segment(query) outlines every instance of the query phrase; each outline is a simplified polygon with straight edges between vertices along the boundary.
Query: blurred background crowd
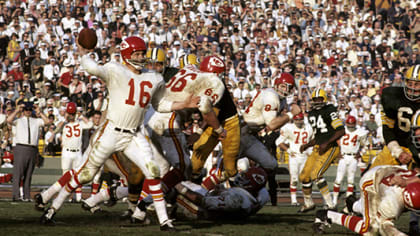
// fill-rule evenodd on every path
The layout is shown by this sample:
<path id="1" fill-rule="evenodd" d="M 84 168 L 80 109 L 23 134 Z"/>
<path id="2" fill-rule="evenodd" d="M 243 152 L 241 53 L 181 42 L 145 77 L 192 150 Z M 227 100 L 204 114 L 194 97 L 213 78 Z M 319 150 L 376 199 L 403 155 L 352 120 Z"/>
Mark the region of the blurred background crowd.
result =
<path id="1" fill-rule="evenodd" d="M 1 113 L 9 115 L 19 102 L 28 100 L 38 105 L 54 124 L 45 128 L 41 138 L 59 147 L 58 139 L 44 136 L 64 119 L 66 103 L 72 101 L 78 105 L 78 113 L 90 117 L 97 111 L 106 110 L 107 89 L 100 79 L 87 74 L 80 65 L 80 57 L 77 52 L 76 37 L 84 27 L 95 29 L 98 39 L 97 47 L 91 56 L 100 63 L 121 60 L 119 44 L 126 36 L 141 36 L 150 47 L 161 47 L 166 53 L 168 66 L 179 67 L 178 57 L 192 53 L 199 57 L 214 54 L 224 59 L 228 69 L 223 78 L 232 94 L 240 114 L 245 110 L 259 90 L 273 86 L 274 78 L 282 72 L 292 73 L 298 86 L 295 94 L 288 99 L 288 104 L 297 103 L 307 112 L 310 108 L 310 93 L 315 88 L 324 88 L 328 94 L 329 101 L 337 106 L 343 119 L 349 114 L 357 117 L 358 125 L 370 131 L 371 148 L 381 148 L 380 92 L 383 88 L 389 86 L 402 86 L 406 68 L 420 62 L 420 2 L 405 0 L 364 0 L 226 0 L 222 1 L 210 0 L 115 0 L 111 1 L 89 0 L 0 0 L 0 54 L 1 68 L 0 93 Z M 4 125 L 2 147 L 7 150 L 11 143 L 10 127 Z M 186 133 L 190 134 L 201 118 L 195 114 L 186 126 Z"/>

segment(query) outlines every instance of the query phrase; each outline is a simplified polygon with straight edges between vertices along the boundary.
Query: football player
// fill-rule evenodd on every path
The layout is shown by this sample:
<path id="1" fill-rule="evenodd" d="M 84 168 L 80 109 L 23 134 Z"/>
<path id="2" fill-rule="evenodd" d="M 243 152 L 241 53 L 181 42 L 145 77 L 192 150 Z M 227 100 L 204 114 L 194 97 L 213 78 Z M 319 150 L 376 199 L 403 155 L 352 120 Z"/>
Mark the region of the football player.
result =
<path id="1" fill-rule="evenodd" d="M 240 126 L 236 108 L 229 91 L 224 83 L 225 90 L 214 109 L 216 111 L 218 120 L 226 131 L 226 135 L 224 139 L 221 140 L 222 146 L 224 171 L 212 174 L 205 179 L 202 183 L 203 188 L 210 190 L 216 185 L 237 174 L 236 165 L 236 159 L 238 155 L 240 144 Z M 212 127 L 208 127 L 204 129 L 199 129 L 200 138 L 193 144 L 193 153 L 191 158 L 192 164 L 192 172 L 194 181 L 201 182 L 198 180 L 202 177 L 200 174 L 206 160 L 220 140 L 214 132 Z M 219 62 L 220 58 L 212 56 L 203 59 L 200 65 L 200 71 L 206 73 L 210 73 L 214 75 L 218 75 L 225 72 L 224 62 Z M 188 57 L 185 61 L 191 60 Z M 223 63 L 223 67 L 219 66 Z"/>
<path id="2" fill-rule="evenodd" d="M 93 127 L 93 123 L 83 116 L 81 117 L 81 121 L 76 121 L 76 117 L 77 105 L 72 102 L 68 102 L 66 109 L 66 122 L 58 126 L 62 127 L 62 133 L 61 137 L 62 143 L 62 148 L 61 165 L 63 174 L 72 169 L 77 167 L 81 164 L 82 160 L 82 131 L 86 129 Z M 80 188 L 75 189 L 76 195 L 76 202 L 80 202 L 82 198 L 82 189 Z"/>
<path id="3" fill-rule="evenodd" d="M 314 148 L 307 160 L 299 178 L 302 183 L 302 185 L 304 196 L 304 204 L 298 212 L 303 213 L 315 209 L 315 205 L 312 200 L 311 196 L 312 190 L 312 182 L 316 183 L 321 193 L 328 208 L 334 208 L 334 205 L 330 195 L 327 182 L 323 177 L 323 173 L 328 169 L 334 159 L 339 155 L 340 151 L 337 142 L 345 133 L 343 123 L 339 118 L 337 108 L 331 104 L 327 104 L 327 97 L 326 92 L 322 89 L 317 89 L 312 92 L 312 108 L 308 115 L 308 119 L 315 133 L 314 138 L 308 143 L 301 146 L 300 151 L 302 152 L 308 148 L 314 146 Z"/>
<path id="4" fill-rule="evenodd" d="M 151 102 L 158 111 L 164 112 L 191 107 L 197 107 L 199 99 L 190 97 L 184 102 L 174 102 L 163 99 L 164 87 L 162 76 L 156 73 L 141 73 L 145 63 L 146 45 L 141 38 L 133 36 L 123 40 L 121 44 L 121 52 L 125 65 L 115 62 L 109 62 L 102 67 L 89 57 L 87 50 L 78 45 L 79 52 L 82 56 L 81 64 L 86 71 L 101 78 L 108 87 L 109 95 L 109 104 L 106 120 L 96 134 L 91 138 L 94 140 L 88 153 L 87 161 L 76 172 L 54 200 L 50 208 L 49 207 L 41 218 L 41 223 L 47 224 L 53 223 L 52 219 L 64 201 L 75 188 L 91 181 L 99 169 L 114 152 L 121 151 L 142 170 L 145 177 L 145 182 L 154 197 L 154 203 L 162 230 L 175 230 L 166 213 L 166 208 L 161 188 L 159 167 L 155 163 L 151 147 L 145 136 L 136 131 L 142 122 L 146 106 Z"/>
<path id="5" fill-rule="evenodd" d="M 363 148 L 366 142 L 368 132 L 360 128 L 356 128 L 356 117 L 349 115 L 345 122 L 345 135 L 341 137 L 339 141 L 341 156 L 341 158 L 338 163 L 336 178 L 334 183 L 333 194 L 333 199 L 334 207 L 336 207 L 338 202 L 338 198 L 340 190 L 340 185 L 345 175 L 347 174 L 347 188 L 346 197 L 352 195 L 354 191 L 354 179 L 357 168 L 358 161 L 361 157 L 363 152 L 364 152 Z"/>
<path id="6" fill-rule="evenodd" d="M 409 138 L 411 125 L 410 123 L 413 115 L 420 107 L 420 65 L 416 65 L 409 68 L 406 73 L 404 87 L 388 87 L 383 90 L 381 97 L 381 103 L 383 107 L 383 112 L 381 113 L 382 121 L 383 135 L 386 145 L 376 158 L 371 167 L 374 167 L 380 165 L 408 165 L 413 157 L 417 163 L 419 160 L 417 156 L 413 156 L 409 149 L 407 148 L 410 142 Z"/>
<path id="7" fill-rule="evenodd" d="M 313 135 L 312 128 L 309 124 L 305 124 L 303 112 L 293 117 L 293 123 L 289 123 L 284 126 L 280 129 L 280 137 L 276 140 L 276 144 L 283 150 L 288 152 L 289 156 L 290 187 L 291 201 L 291 205 L 297 206 L 300 204 L 297 202 L 296 193 L 299 179 L 299 175 L 302 170 L 308 156 L 308 150 L 302 153 L 300 151 L 300 146 L 307 143 L 311 140 Z"/>
<path id="8" fill-rule="evenodd" d="M 258 167 L 251 167 L 246 171 L 238 173 L 235 179 L 232 183 L 232 187 L 226 189 L 218 185 L 217 191 L 210 193 L 205 189 L 198 185 L 191 182 L 182 182 L 176 185 L 176 188 L 179 194 L 177 198 L 177 205 L 186 212 L 194 219 L 220 219 L 221 217 L 229 219 L 241 219 L 254 214 L 263 207 L 270 198 L 267 190 L 265 187 L 267 180 L 267 176 L 264 170 Z"/>
<path id="9" fill-rule="evenodd" d="M 388 87 L 383 89 L 381 97 L 381 102 L 383 109 L 381 113 L 383 135 L 386 145 L 376 158 L 372 164 L 371 167 L 382 165 L 407 165 L 412 168 L 413 161 L 418 164 L 420 161 L 418 155 L 413 155 L 413 149 L 409 149 L 409 147 L 411 140 L 409 139 L 412 117 L 416 111 L 420 108 L 420 65 L 414 65 L 407 70 L 403 87 Z M 410 222 L 418 222 L 418 217 L 411 213 Z M 418 226 L 413 223 L 416 229 L 418 232 Z"/>
<path id="10" fill-rule="evenodd" d="M 406 235 L 395 228 L 393 221 L 399 217 L 405 209 L 416 212 L 420 212 L 420 183 L 416 182 L 410 183 L 403 187 L 393 185 L 393 178 L 412 179 L 419 179 L 419 173 L 415 171 L 409 171 L 402 167 L 398 166 L 381 165 L 373 168 L 366 172 L 360 181 L 361 197 L 357 202 L 355 198 L 348 198 L 346 201 L 347 207 L 350 212 L 360 213 L 363 217 L 347 215 L 330 210 L 317 210 L 316 217 L 313 228 L 316 233 L 324 233 L 325 226 L 331 223 L 341 225 L 359 234 L 368 235 Z"/>

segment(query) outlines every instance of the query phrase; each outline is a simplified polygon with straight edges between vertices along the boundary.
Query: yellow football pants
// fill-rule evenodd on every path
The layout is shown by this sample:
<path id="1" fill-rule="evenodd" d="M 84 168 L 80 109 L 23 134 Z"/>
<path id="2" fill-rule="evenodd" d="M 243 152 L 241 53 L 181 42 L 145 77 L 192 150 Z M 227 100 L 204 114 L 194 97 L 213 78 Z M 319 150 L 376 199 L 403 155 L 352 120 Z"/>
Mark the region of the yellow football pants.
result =
<path id="1" fill-rule="evenodd" d="M 240 128 L 239 119 L 237 115 L 224 121 L 223 126 L 226 131 L 227 131 L 227 135 L 225 139 L 221 141 L 222 145 L 223 157 L 223 161 L 224 169 L 228 177 L 234 176 L 237 172 L 236 167 L 236 159 L 238 155 L 239 151 L 240 143 Z M 193 154 L 191 158 L 192 164 L 193 174 L 199 174 L 204 165 L 205 161 L 218 143 L 218 136 L 211 127 L 207 127 L 198 140 L 194 143 L 193 148 Z"/>
<path id="2" fill-rule="evenodd" d="M 372 168 L 376 166 L 385 165 L 400 165 L 400 163 L 392 156 L 390 151 L 386 145 L 383 149 L 378 155 L 372 164 L 370 168 Z M 408 148 L 401 146 L 402 149 L 406 152 L 411 153 L 411 152 Z M 410 164 L 414 161 L 412 161 L 406 166 L 410 166 Z"/>
<path id="3" fill-rule="evenodd" d="M 315 145 L 313 151 L 306 160 L 305 165 L 299 176 L 299 180 L 303 183 L 308 183 L 312 181 L 316 180 L 322 177 L 323 173 L 327 170 L 333 161 L 340 153 L 340 149 L 338 146 L 332 147 L 326 152 L 322 155 L 319 154 L 319 145 Z"/>

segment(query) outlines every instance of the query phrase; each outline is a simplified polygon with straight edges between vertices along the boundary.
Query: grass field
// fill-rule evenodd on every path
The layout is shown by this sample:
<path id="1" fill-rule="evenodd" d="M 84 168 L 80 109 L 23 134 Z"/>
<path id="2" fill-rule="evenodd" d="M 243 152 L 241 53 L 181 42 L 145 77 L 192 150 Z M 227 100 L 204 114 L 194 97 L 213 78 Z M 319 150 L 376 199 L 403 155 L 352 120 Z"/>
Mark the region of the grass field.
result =
<path id="1" fill-rule="evenodd" d="M 121 221 L 119 216 L 126 208 L 126 203 L 119 203 L 115 206 L 111 208 L 103 207 L 107 212 L 103 214 L 91 214 L 81 209 L 80 204 L 74 204 L 66 203 L 63 207 L 61 211 L 57 213 L 55 219 L 57 223 L 56 226 L 44 226 L 39 224 L 39 219 L 42 213 L 35 210 L 32 203 L 0 202 L 0 226 L 2 230 L 2 235 L 17 235 L 21 236 L 28 235 L 52 235 L 57 236 L 70 235 L 74 236 L 91 235 L 101 235 L 105 236 L 112 235 L 169 235 L 169 233 L 161 232 L 156 224 L 141 227 L 130 224 L 128 221 Z M 267 205 L 258 214 L 243 221 L 216 222 L 206 221 L 187 221 L 182 220 L 174 222 L 175 226 L 180 230 L 179 235 L 205 235 L 209 236 L 222 235 L 250 235 L 254 236 L 265 235 L 291 235 L 295 236 L 302 235 L 313 235 L 311 226 L 314 219 L 315 212 L 304 214 L 296 214 L 297 208 L 289 206 L 285 204 L 280 204 L 280 206 L 275 207 Z M 333 226 L 327 230 L 327 235 L 354 235 L 353 233 L 339 226 Z M 404 232 L 408 232 L 408 222 L 409 214 L 405 212 L 397 222 L 397 227 Z"/>

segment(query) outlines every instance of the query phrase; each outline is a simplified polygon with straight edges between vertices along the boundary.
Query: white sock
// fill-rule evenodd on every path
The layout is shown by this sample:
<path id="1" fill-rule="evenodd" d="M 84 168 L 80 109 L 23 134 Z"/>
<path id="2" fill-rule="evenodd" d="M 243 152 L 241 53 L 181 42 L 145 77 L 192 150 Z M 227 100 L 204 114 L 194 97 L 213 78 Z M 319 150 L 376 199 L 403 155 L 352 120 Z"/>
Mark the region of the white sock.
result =
<path id="1" fill-rule="evenodd" d="M 55 182 L 54 184 L 50 186 L 47 190 L 43 191 L 41 194 L 43 201 L 43 203 L 47 203 L 54 195 L 60 191 L 62 187 L 61 186 L 58 182 Z"/>
<path id="2" fill-rule="evenodd" d="M 81 192 L 77 192 L 76 195 L 76 201 L 79 202 L 81 201 L 82 197 L 82 193 Z"/>
<path id="3" fill-rule="evenodd" d="M 291 201 L 292 203 L 296 203 L 297 201 L 297 199 L 296 192 L 292 192 L 291 195 Z"/>
<path id="4" fill-rule="evenodd" d="M 304 202 L 305 206 L 309 207 L 310 206 L 314 205 L 314 203 L 312 199 L 311 195 L 304 195 Z"/>
<path id="5" fill-rule="evenodd" d="M 166 208 L 166 203 L 163 197 L 163 192 L 161 191 L 161 187 L 160 182 L 159 184 L 149 185 L 150 195 L 152 196 L 156 213 L 158 217 L 160 225 L 161 224 L 165 222 L 165 221 L 169 219 Z"/>
<path id="6" fill-rule="evenodd" d="M 136 207 L 132 215 L 132 217 L 133 217 L 140 220 L 144 220 L 146 216 L 146 212 L 141 211 L 140 209 Z"/>
<path id="7" fill-rule="evenodd" d="M 343 214 L 337 212 L 331 211 L 329 210 L 327 213 L 328 218 L 331 219 L 332 223 L 338 224 L 341 225 L 341 219 Z"/>
<path id="8" fill-rule="evenodd" d="M 101 203 L 110 199 L 110 197 L 107 189 L 103 190 L 102 190 L 98 193 L 94 195 L 92 195 L 84 202 L 86 203 L 91 207 L 95 206 Z"/>
<path id="9" fill-rule="evenodd" d="M 69 192 L 65 189 L 67 188 L 62 188 L 58 194 L 57 196 L 52 203 L 51 207 L 55 209 L 57 211 L 59 210 L 64 202 L 71 194 L 71 192 Z"/>

